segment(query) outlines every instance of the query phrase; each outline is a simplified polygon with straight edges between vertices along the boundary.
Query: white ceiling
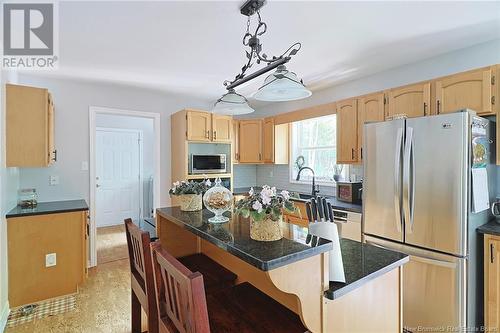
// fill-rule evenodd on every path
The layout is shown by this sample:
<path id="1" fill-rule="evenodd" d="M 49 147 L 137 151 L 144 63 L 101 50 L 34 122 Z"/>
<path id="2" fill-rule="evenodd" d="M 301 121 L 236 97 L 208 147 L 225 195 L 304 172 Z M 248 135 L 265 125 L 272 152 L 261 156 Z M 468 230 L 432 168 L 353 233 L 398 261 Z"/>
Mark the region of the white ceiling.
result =
<path id="1" fill-rule="evenodd" d="M 220 1 L 212 2 L 172 1 L 166 2 L 61 2 L 59 6 L 59 38 L 60 56 L 59 71 L 38 74 L 92 80 L 100 80 L 148 87 L 176 93 L 185 93 L 208 99 L 216 99 L 225 91 L 221 82 L 234 77 L 246 60 L 241 40 L 246 28 L 246 18 L 239 13 L 240 1 Z M 314 90 L 462 48 L 500 37 L 500 2 L 353 2 L 269 1 L 261 11 L 263 19 L 268 25 L 268 31 L 262 38 L 264 52 L 269 55 L 280 54 L 294 42 L 302 41 L 302 49 L 287 66 L 304 79 L 305 83 Z M 257 89 L 263 80 L 262 76 L 238 91 L 248 95 Z"/>

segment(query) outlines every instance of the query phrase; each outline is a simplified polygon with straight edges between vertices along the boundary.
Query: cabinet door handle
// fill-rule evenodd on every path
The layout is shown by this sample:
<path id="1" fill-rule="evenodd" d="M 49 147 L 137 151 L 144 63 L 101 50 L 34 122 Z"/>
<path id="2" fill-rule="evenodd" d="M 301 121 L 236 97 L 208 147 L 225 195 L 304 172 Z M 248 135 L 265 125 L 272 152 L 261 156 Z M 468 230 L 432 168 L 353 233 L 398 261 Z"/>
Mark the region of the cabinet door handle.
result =
<path id="1" fill-rule="evenodd" d="M 213 131 L 213 139 L 216 140 L 217 136 L 216 135 L 216 131 Z"/>
<path id="2" fill-rule="evenodd" d="M 427 114 L 427 103 L 425 102 L 424 101 L 423 106 L 424 116 L 428 115 Z"/>
<path id="3" fill-rule="evenodd" d="M 259 155 L 259 160 L 262 160 L 262 156 L 260 152 Z"/>
<path id="4" fill-rule="evenodd" d="M 351 150 L 351 159 L 354 160 L 354 157 L 355 151 L 353 147 Z"/>
<path id="5" fill-rule="evenodd" d="M 53 156 L 52 161 L 56 162 L 57 160 L 57 149 L 53 151 Z"/>
<path id="6" fill-rule="evenodd" d="M 361 147 L 360 152 L 360 156 L 362 160 L 363 158 L 363 148 Z"/>
<path id="7" fill-rule="evenodd" d="M 494 254 L 494 249 L 495 251 L 494 244 L 492 243 L 490 243 L 490 261 L 493 265 L 495 259 Z"/>
<path id="8" fill-rule="evenodd" d="M 440 114 L 440 102 L 438 99 L 436 103 L 437 105 L 436 104 L 437 107 L 437 114 Z"/>
<path id="9" fill-rule="evenodd" d="M 210 131 L 207 130 L 206 133 L 206 138 L 209 139 L 210 135 Z"/>

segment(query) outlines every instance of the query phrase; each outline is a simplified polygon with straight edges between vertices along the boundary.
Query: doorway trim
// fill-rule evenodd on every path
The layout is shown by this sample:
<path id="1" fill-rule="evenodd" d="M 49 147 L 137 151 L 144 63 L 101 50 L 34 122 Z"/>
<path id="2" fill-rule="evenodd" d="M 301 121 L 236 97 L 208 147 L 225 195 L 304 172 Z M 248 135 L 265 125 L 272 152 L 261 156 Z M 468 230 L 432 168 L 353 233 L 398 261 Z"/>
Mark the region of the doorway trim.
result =
<path id="1" fill-rule="evenodd" d="M 97 230 L 95 218 L 96 179 L 96 160 L 95 156 L 96 148 L 96 118 L 97 114 L 102 114 L 137 117 L 153 119 L 154 139 L 154 178 L 153 182 L 154 194 L 153 211 L 160 207 L 160 186 L 161 182 L 160 177 L 160 155 L 161 151 L 160 147 L 161 143 L 160 138 L 160 113 L 129 110 L 95 106 L 89 106 L 89 147 L 90 151 L 89 160 L 89 201 L 90 210 L 89 215 L 90 219 L 89 224 L 89 240 L 90 256 L 88 266 L 92 267 L 97 265 L 97 249 L 96 244 Z"/>
<path id="2" fill-rule="evenodd" d="M 139 141 L 138 145 L 139 145 L 139 200 L 139 217 L 144 213 L 143 182 L 143 173 L 144 169 L 143 162 L 143 131 L 135 129 L 124 129 L 118 128 L 100 127 L 96 126 L 96 131 L 108 132 L 127 133 L 132 133 L 137 135 Z M 95 161 L 97 160 L 94 154 Z M 95 150 L 94 153 L 95 155 Z M 96 227 L 97 229 L 97 224 Z"/>

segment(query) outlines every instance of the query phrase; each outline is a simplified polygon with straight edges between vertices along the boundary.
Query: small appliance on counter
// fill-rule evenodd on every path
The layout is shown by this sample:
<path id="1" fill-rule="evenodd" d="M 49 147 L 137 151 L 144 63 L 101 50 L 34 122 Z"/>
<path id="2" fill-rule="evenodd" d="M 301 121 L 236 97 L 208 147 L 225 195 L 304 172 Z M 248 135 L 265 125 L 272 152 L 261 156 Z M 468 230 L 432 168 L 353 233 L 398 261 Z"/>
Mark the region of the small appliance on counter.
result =
<path id="1" fill-rule="evenodd" d="M 26 189 L 22 189 L 18 190 L 18 198 L 17 202 L 18 206 L 19 206 L 24 209 L 29 209 L 37 207 L 38 195 L 35 188 L 28 188 Z"/>
<path id="2" fill-rule="evenodd" d="M 337 181 L 337 192 L 336 194 L 337 200 L 350 203 L 357 204 L 361 204 L 362 200 L 362 181 Z"/>

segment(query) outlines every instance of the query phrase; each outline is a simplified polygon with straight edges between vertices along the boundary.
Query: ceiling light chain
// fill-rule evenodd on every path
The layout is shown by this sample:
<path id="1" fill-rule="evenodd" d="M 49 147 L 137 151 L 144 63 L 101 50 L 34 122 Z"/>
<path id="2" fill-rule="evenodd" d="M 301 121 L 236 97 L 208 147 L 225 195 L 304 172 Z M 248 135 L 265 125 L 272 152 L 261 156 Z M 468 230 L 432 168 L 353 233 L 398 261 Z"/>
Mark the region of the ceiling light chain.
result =
<path id="1" fill-rule="evenodd" d="M 262 46 L 259 37 L 267 32 L 267 24 L 263 22 L 259 9 L 265 4 L 266 0 L 247 0 L 240 10 L 242 14 L 247 16 L 246 31 L 242 40 L 243 45 L 251 49 L 244 52 L 246 53 L 247 61 L 232 81 L 227 80 L 223 83 L 228 92 L 217 100 L 212 111 L 215 113 L 229 115 L 239 115 L 253 112 L 254 110 L 249 106 L 246 98 L 240 94 L 236 93 L 234 88 L 257 77 L 274 69 L 277 71 L 267 76 L 263 84 L 253 96 L 255 99 L 265 101 L 287 101 L 305 98 L 310 96 L 311 92 L 305 87 L 302 80 L 299 80 L 296 74 L 286 69 L 285 65 L 301 48 L 301 42 L 293 43 L 282 55 L 269 57 L 264 53 L 262 53 Z M 259 64 L 262 62 L 268 65 L 254 72 L 247 75 L 248 69 L 252 67 L 255 63 Z M 251 16 L 257 13 L 257 25 L 253 33 L 251 33 Z"/>
<path id="2" fill-rule="evenodd" d="M 223 84 L 228 90 L 234 88 L 237 81 L 244 78 L 247 70 L 254 65 L 253 58 L 257 64 L 264 62 L 270 65 L 278 60 L 285 59 L 287 63 L 293 55 L 294 56 L 301 48 L 301 43 L 297 42 L 291 45 L 284 53 L 279 56 L 273 56 L 270 60 L 265 53 L 261 54 L 262 50 L 262 45 L 258 36 L 261 36 L 267 32 L 267 24 L 263 22 L 260 14 L 260 10 L 256 11 L 258 19 L 258 23 L 254 33 L 252 35 L 250 32 L 251 16 L 248 16 L 246 33 L 243 38 L 243 45 L 250 47 L 250 52 L 246 50 L 247 62 L 242 68 L 240 73 L 231 81 L 226 79 Z"/>

